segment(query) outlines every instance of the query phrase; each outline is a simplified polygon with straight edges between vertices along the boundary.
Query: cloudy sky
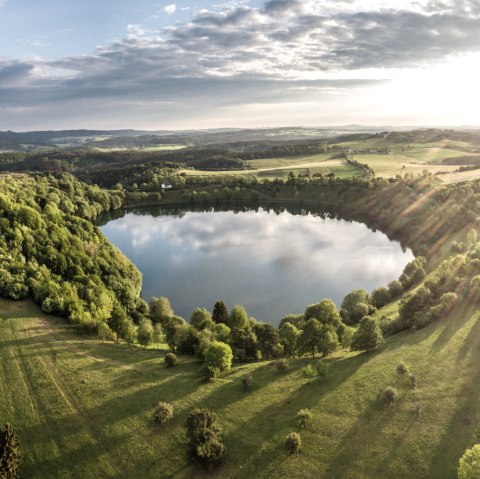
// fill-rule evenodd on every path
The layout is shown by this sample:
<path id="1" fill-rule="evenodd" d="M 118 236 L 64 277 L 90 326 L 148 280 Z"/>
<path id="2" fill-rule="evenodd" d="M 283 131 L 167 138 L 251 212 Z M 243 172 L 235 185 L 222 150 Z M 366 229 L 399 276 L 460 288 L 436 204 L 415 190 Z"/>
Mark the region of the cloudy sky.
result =
<path id="1" fill-rule="evenodd" d="M 374 125 L 480 125 L 480 96 L 478 92 L 480 66 L 480 0 L 253 0 L 215 1 L 90 0 L 0 0 L 0 129 L 27 130 L 34 129 L 107 128 L 169 129 L 303 125 L 318 126 L 356 123 Z"/>

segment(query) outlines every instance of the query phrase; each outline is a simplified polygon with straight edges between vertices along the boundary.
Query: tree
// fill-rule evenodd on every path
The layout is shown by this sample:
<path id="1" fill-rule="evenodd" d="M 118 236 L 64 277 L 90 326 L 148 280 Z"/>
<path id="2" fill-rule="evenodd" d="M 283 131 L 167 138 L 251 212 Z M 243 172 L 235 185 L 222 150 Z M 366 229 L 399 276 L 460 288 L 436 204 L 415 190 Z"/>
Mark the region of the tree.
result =
<path id="1" fill-rule="evenodd" d="M 166 335 L 166 339 L 167 343 L 172 351 L 175 352 L 182 340 L 184 335 L 187 331 L 189 327 L 185 320 L 182 318 L 176 317 L 174 316 L 168 320 L 165 327 Z"/>
<path id="2" fill-rule="evenodd" d="M 371 294 L 371 301 L 372 303 L 376 308 L 380 308 L 386 305 L 390 300 L 390 295 L 388 289 L 384 287 L 381 287 L 374 289 Z"/>
<path id="3" fill-rule="evenodd" d="M 341 321 L 341 318 L 334 302 L 330 299 L 324 299 L 318 303 L 310 305 L 306 309 L 304 314 L 304 318 L 308 323 L 308 320 L 313 318 L 317 319 L 321 323 L 327 325 L 331 325 L 332 327 L 337 328 Z"/>
<path id="4" fill-rule="evenodd" d="M 221 441 L 222 439 L 222 433 L 221 428 L 218 423 L 217 415 L 213 412 L 207 409 L 194 408 L 188 415 L 186 423 L 186 431 L 191 453 L 199 460 L 209 463 L 216 463 L 220 461 L 225 452 L 225 448 Z"/>
<path id="5" fill-rule="evenodd" d="M 352 324 L 356 324 L 362 317 L 366 316 L 369 312 L 368 306 L 369 302 L 369 295 L 365 290 L 361 289 L 359 290 L 355 290 L 346 295 L 342 302 L 341 307 L 346 313 L 344 318 L 345 322 Z"/>
<path id="6" fill-rule="evenodd" d="M 314 318 L 312 318 L 307 321 L 299 339 L 300 347 L 301 351 L 305 353 L 309 352 L 313 358 L 318 350 L 318 345 L 322 331 L 322 327 L 319 321 Z"/>
<path id="7" fill-rule="evenodd" d="M 230 328 L 225 324 L 221 323 L 219 323 L 214 325 L 213 332 L 214 334 L 216 339 L 223 342 L 228 342 L 231 332 Z"/>
<path id="8" fill-rule="evenodd" d="M 223 300 L 220 300 L 215 303 L 212 316 L 213 321 L 218 324 L 228 324 L 228 310 Z"/>
<path id="9" fill-rule="evenodd" d="M 158 346 L 161 341 L 163 337 L 163 331 L 162 327 L 160 323 L 156 323 L 153 327 L 153 337 L 152 341 Z"/>
<path id="10" fill-rule="evenodd" d="M 271 357 L 277 357 L 283 352 L 283 348 L 280 342 L 280 337 L 278 331 L 274 327 L 269 324 L 263 323 L 255 324 L 254 329 L 260 349 L 262 353 L 262 357 L 268 359 Z"/>
<path id="11" fill-rule="evenodd" d="M 19 440 L 13 429 L 9 423 L 6 423 L 4 431 L 0 431 L 0 479 L 14 479 L 18 477 L 21 459 L 20 444 Z"/>
<path id="12" fill-rule="evenodd" d="M 146 348 L 152 343 L 154 336 L 154 329 L 151 321 L 147 319 L 142 319 L 138 327 L 137 334 L 137 338 L 139 343 Z"/>
<path id="13" fill-rule="evenodd" d="M 358 328 L 355 334 L 354 334 L 351 346 L 351 350 L 363 350 L 370 351 L 378 348 L 379 345 L 383 343 L 383 335 L 377 321 L 373 318 L 367 316 L 361 320 Z"/>
<path id="14" fill-rule="evenodd" d="M 114 303 L 108 323 L 111 329 L 116 333 L 116 338 L 118 342 L 120 335 L 121 337 L 122 326 L 127 320 L 128 322 L 128 317 L 124 309 L 120 305 L 119 303 Z"/>
<path id="15" fill-rule="evenodd" d="M 155 323 L 160 322 L 163 326 L 174 314 L 174 312 L 167 297 L 163 297 L 157 298 L 153 297 L 149 304 L 150 314 L 153 322 Z"/>
<path id="16" fill-rule="evenodd" d="M 284 354 L 288 357 L 292 357 L 296 356 L 297 352 L 298 341 L 301 334 L 301 331 L 292 324 L 286 321 L 279 329 L 279 334 L 281 342 L 283 346 Z"/>
<path id="17" fill-rule="evenodd" d="M 253 331 L 249 328 L 242 329 L 238 328 L 233 328 L 231 332 L 231 338 L 230 342 L 235 358 L 241 361 L 254 360 L 259 359 L 259 354 L 256 336 Z"/>
<path id="18" fill-rule="evenodd" d="M 299 339 L 300 349 L 304 353 L 308 352 L 314 357 L 317 352 L 318 352 L 325 356 L 335 351 L 338 346 L 338 336 L 330 324 L 323 324 L 315 318 L 311 318 L 307 322 L 304 329 L 301 334 Z"/>
<path id="19" fill-rule="evenodd" d="M 227 324 L 230 329 L 235 329 L 233 328 L 242 329 L 249 328 L 250 326 L 247 313 L 244 307 L 240 305 L 234 305 L 231 311 L 230 315 L 228 319 L 228 324 Z"/>
<path id="20" fill-rule="evenodd" d="M 232 350 L 230 346 L 226 344 L 219 341 L 213 341 L 207 349 L 205 353 L 205 363 L 206 369 L 212 372 L 215 370 L 222 372 L 228 371 L 231 368 L 233 356 Z"/>
<path id="21" fill-rule="evenodd" d="M 322 329 L 319 340 L 318 345 L 318 351 L 324 357 L 332 353 L 338 349 L 339 343 L 337 335 L 335 331 L 330 327 L 322 324 Z"/>
<path id="22" fill-rule="evenodd" d="M 208 329 L 212 329 L 215 324 L 212 319 L 212 317 L 208 310 L 204 308 L 195 308 L 192 312 L 190 320 L 191 325 L 198 330 Z"/>
<path id="23" fill-rule="evenodd" d="M 105 340 L 113 337 L 112 331 L 109 326 L 106 323 L 102 322 L 97 326 L 97 332 L 98 336 L 103 340 L 101 341 L 105 341 Z"/>
<path id="24" fill-rule="evenodd" d="M 137 330 L 135 326 L 132 321 L 127 319 L 127 320 L 122 323 L 121 327 L 120 336 L 130 345 L 134 344 L 137 340 Z"/>
<path id="25" fill-rule="evenodd" d="M 478 479 L 480 476 L 480 444 L 476 444 L 471 448 L 465 451 L 462 457 L 459 461 L 458 472 L 458 479 Z"/>

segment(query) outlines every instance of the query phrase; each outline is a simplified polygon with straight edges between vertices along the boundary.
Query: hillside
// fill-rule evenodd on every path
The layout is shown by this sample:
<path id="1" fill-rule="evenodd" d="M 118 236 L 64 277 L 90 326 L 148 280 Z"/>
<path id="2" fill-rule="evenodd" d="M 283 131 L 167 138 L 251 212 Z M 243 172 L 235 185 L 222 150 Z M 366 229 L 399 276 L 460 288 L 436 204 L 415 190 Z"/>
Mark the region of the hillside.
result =
<path id="1" fill-rule="evenodd" d="M 195 359 L 183 356 L 173 369 L 166 369 L 163 362 L 164 350 L 135 348 L 78 335 L 63 320 L 44 315 L 32 303 L 2 300 L 0 330 L 1 382 L 0 417 L 10 417 L 21 437 L 24 455 L 22 477 L 111 477 L 174 478 L 197 477 L 247 478 L 314 477 L 345 478 L 455 478 L 458 459 L 478 438 L 480 378 L 478 370 L 480 333 L 477 313 L 462 304 L 443 320 L 415 333 L 408 331 L 389 338 L 380 351 L 362 354 L 339 352 L 329 359 L 330 371 L 325 379 L 315 378 L 310 385 L 298 372 L 310 359 L 292 360 L 290 371 L 281 374 L 269 361 L 236 366 L 226 377 L 207 384 L 200 379 L 200 367 Z M 195 406 L 205 406 L 215 409 L 224 428 L 227 453 L 224 463 L 211 473 L 191 463 L 187 453 L 183 427 L 188 410 Z M 313 411 L 313 421 L 302 433 L 304 448 L 297 456 L 286 457 L 282 446 L 285 434 L 297 429 L 294 417 L 298 410 L 306 407 Z M 175 409 L 174 421 L 160 428 L 152 426 L 151 413 L 158 400 L 172 401 Z M 413 389 L 396 374 L 396 367 L 403 360 L 417 377 L 417 388 Z M 399 401 L 387 407 L 380 396 L 383 389 L 391 384 L 399 390 Z M 253 386 L 250 392 L 243 391 L 240 380 L 247 370 L 253 374 Z"/>

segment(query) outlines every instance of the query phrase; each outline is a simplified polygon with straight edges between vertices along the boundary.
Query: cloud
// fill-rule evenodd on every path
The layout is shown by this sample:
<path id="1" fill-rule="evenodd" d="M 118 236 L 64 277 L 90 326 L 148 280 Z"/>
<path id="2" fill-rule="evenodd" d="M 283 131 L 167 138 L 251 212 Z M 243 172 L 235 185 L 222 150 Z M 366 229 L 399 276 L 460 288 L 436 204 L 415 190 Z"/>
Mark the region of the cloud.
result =
<path id="1" fill-rule="evenodd" d="M 172 4 L 165 6 L 163 10 L 167 15 L 170 15 L 176 12 L 177 8 L 176 4 Z"/>
<path id="2" fill-rule="evenodd" d="M 480 51 L 480 8 L 478 0 L 443 1 L 439 0 L 409 0 L 394 8 L 385 8 L 382 0 L 350 1 L 316 0 L 270 0 L 257 9 L 244 2 L 232 2 L 194 13 L 191 21 L 154 30 L 143 25 L 129 25 L 126 38 L 98 48 L 93 54 L 67 57 L 52 61 L 33 59 L 26 61 L 13 60 L 0 63 L 0 108 L 21 109 L 28 107 L 76 101 L 107 111 L 114 102 L 133 105 L 139 109 L 169 103 L 175 106 L 178 115 L 188 107 L 204 108 L 208 105 L 221 108 L 239 105 L 312 102 L 341 97 L 345 91 L 352 91 L 375 85 L 379 79 L 389 79 L 389 70 L 423 67 L 457 56 Z M 164 7 L 164 13 L 173 14 L 178 6 L 174 3 Z"/>

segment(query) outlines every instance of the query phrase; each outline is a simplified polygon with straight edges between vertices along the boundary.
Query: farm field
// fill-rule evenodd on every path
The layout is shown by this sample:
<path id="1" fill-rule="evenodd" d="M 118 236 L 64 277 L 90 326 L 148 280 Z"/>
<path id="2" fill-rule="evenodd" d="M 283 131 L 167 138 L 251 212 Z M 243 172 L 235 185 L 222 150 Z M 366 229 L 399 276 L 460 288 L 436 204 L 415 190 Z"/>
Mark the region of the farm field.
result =
<path id="1" fill-rule="evenodd" d="M 327 359 L 329 373 L 325 379 L 316 378 L 310 383 L 298 373 L 301 367 L 319 362 L 308 358 L 292 360 L 288 372 L 279 372 L 270 361 L 239 365 L 223 378 L 207 384 L 200 379 L 200 366 L 194 357 L 180 356 L 178 366 L 168 370 L 163 364 L 164 346 L 145 350 L 76 334 L 63 320 L 44 315 L 32 303 L 0 300 L 0 417 L 8 417 L 20 436 L 24 455 L 22 477 L 51 478 L 96 477 L 163 478 L 204 477 L 241 478 L 319 477 L 340 478 L 455 478 L 458 459 L 480 436 L 476 427 L 480 414 L 480 375 L 478 369 L 480 342 L 478 314 L 461 305 L 446 319 L 415 333 L 407 332 L 391 337 L 379 351 L 372 353 L 339 352 Z M 192 463 L 187 454 L 183 427 L 187 412 L 196 405 L 216 410 L 224 430 L 227 453 L 222 465 L 209 472 Z M 286 457 L 282 445 L 286 434 L 296 430 L 295 414 L 305 406 L 313 412 L 312 423 L 302 431 L 303 449 L 298 455 Z M 159 400 L 172 401 L 175 411 L 174 419 L 162 427 L 153 427 L 151 417 L 153 408 Z M 396 367 L 403 360 L 417 377 L 417 389 L 396 374 Z M 381 390 L 390 385 L 398 388 L 400 399 L 389 407 L 381 398 Z M 252 373 L 253 383 L 249 393 L 242 389 L 240 380 L 246 372 Z"/>
<path id="2" fill-rule="evenodd" d="M 475 156 L 474 153 L 451 149 L 452 144 L 448 143 L 449 148 L 428 144 L 403 145 L 389 144 L 380 146 L 389 148 L 389 153 L 354 153 L 353 159 L 360 163 L 369 165 L 375 172 L 376 176 L 387 178 L 407 174 L 418 174 L 426 171 L 432 174 L 450 174 L 459 168 L 459 165 L 446 165 L 441 162 L 446 159 Z M 316 155 L 307 155 L 249 160 L 245 162 L 252 168 L 247 170 L 232 170 L 227 173 L 237 175 L 249 175 L 256 174 L 263 177 L 277 177 L 287 176 L 290 171 L 300 175 L 320 173 L 324 175 L 332 173 L 341 178 L 358 176 L 362 178 L 365 174 L 362 169 L 348 163 L 343 159 L 337 157 L 349 147 L 364 150 L 378 146 L 368 140 L 364 142 L 347 143 L 341 144 L 344 150 L 333 150 L 329 152 Z M 204 171 L 187 169 L 180 172 L 189 176 L 224 175 L 226 171 Z"/>

